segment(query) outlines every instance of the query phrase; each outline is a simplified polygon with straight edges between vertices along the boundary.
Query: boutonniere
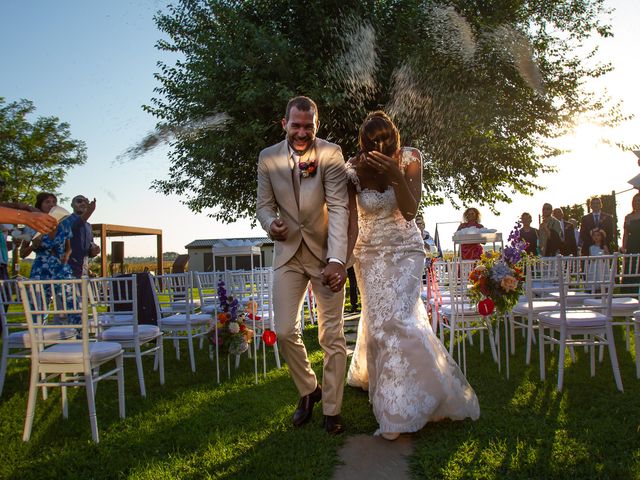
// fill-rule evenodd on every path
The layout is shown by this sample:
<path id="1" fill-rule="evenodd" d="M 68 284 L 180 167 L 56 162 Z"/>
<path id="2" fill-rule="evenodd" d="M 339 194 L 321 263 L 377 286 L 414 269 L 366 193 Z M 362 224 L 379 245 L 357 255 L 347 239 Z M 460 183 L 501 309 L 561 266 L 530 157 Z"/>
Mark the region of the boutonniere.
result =
<path id="1" fill-rule="evenodd" d="M 311 159 L 307 161 L 303 161 L 299 162 L 298 167 L 300 171 L 300 176 L 303 178 L 312 177 L 316 174 L 317 170 L 317 164 L 315 159 Z"/>

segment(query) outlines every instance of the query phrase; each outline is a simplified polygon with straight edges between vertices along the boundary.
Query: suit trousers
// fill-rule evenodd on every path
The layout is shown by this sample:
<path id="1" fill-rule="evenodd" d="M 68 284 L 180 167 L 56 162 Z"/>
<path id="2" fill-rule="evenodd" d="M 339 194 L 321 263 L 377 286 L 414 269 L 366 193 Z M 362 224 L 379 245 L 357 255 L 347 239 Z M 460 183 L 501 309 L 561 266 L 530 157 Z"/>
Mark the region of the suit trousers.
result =
<path id="1" fill-rule="evenodd" d="M 322 271 L 326 264 L 314 256 L 303 241 L 296 253 L 287 263 L 274 271 L 273 291 L 274 317 L 279 349 L 288 365 L 293 379 L 300 396 L 311 394 L 318 384 L 315 374 L 311 367 L 301 335 L 301 319 L 299 315 L 308 283 L 311 282 L 318 309 L 318 330 L 319 342 L 324 354 L 322 386 L 323 390 L 322 398 L 323 412 L 326 416 L 340 414 L 343 394 L 347 353 L 343 325 L 344 291 L 333 293 L 328 286 L 322 285 Z"/>

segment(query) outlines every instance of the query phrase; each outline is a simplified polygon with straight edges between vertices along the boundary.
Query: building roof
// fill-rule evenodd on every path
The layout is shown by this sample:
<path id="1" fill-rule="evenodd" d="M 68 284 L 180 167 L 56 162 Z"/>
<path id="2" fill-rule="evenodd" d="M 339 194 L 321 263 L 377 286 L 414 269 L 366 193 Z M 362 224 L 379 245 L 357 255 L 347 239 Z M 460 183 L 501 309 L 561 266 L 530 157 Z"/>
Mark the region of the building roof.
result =
<path id="1" fill-rule="evenodd" d="M 207 248 L 220 247 L 234 245 L 238 246 L 245 245 L 245 246 L 252 245 L 256 246 L 269 245 L 273 245 L 273 241 L 267 237 L 249 237 L 247 238 L 235 238 L 213 239 L 201 239 L 195 240 L 186 245 L 184 249 Z"/>

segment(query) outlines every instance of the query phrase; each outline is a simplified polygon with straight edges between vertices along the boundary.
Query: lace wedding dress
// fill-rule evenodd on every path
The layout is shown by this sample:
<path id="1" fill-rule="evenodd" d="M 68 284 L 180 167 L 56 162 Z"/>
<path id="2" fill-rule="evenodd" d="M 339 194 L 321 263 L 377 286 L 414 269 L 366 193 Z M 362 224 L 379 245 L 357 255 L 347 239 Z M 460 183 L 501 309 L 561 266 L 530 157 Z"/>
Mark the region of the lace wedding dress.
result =
<path id="1" fill-rule="evenodd" d="M 394 432 L 414 432 L 422 428 L 426 423 L 448 418 L 455 420 L 467 418 L 477 419 L 480 413 L 477 397 L 459 368 L 432 330 L 420 294 L 425 255 L 421 235 L 414 221 L 406 221 L 397 207 L 394 190 L 391 186 L 384 192 L 361 188 L 354 166 L 350 161 L 347 165 L 347 180 L 353 183 L 357 192 L 359 235 L 354 251 L 356 262 L 354 266 L 362 302 L 362 313 L 358 328 L 357 342 L 348 374 L 348 384 L 368 390 L 370 402 L 379 425 L 375 435 Z M 401 168 L 418 159 L 413 156 L 410 149 L 403 149 L 401 155 Z"/>

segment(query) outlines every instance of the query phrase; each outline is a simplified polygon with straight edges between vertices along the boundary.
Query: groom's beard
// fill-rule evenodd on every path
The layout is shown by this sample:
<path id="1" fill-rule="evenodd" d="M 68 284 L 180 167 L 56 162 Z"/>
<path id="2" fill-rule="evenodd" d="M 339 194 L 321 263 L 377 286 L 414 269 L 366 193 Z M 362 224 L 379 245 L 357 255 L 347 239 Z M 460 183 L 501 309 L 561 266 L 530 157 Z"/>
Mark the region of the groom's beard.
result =
<path id="1" fill-rule="evenodd" d="M 300 150 L 296 149 L 291 140 L 291 139 L 287 138 L 287 141 L 290 148 L 300 157 L 304 156 L 304 155 L 314 147 L 316 139 L 315 140 L 315 136 L 308 144 L 308 145 L 304 150 Z"/>

